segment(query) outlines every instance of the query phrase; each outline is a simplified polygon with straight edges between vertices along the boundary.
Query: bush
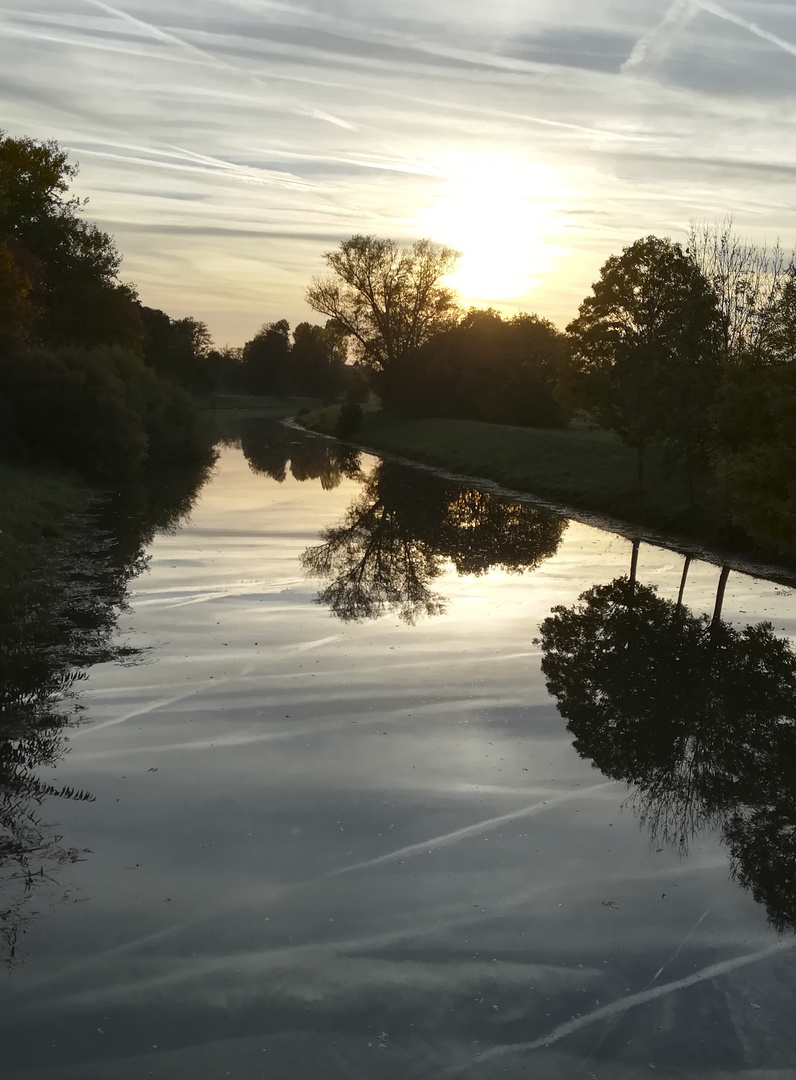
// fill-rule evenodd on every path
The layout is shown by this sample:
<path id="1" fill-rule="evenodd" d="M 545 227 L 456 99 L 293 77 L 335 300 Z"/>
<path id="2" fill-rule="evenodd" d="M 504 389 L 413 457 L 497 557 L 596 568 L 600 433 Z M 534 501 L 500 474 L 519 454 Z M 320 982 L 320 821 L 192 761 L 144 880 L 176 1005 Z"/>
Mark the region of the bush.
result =
<path id="1" fill-rule="evenodd" d="M 346 401 L 341 407 L 336 427 L 336 433 L 338 437 L 345 440 L 350 438 L 360 429 L 362 421 L 362 406 L 357 402 Z"/>
<path id="2" fill-rule="evenodd" d="M 92 480 L 107 481 L 131 474 L 145 464 L 191 458 L 202 447 L 198 415 L 190 396 L 181 388 L 157 376 L 135 353 L 110 347 L 87 350 L 67 347 L 49 351 L 37 350 L 0 358 L 0 397 L 3 420 L 0 450 L 22 459 L 57 464 L 73 469 Z"/>

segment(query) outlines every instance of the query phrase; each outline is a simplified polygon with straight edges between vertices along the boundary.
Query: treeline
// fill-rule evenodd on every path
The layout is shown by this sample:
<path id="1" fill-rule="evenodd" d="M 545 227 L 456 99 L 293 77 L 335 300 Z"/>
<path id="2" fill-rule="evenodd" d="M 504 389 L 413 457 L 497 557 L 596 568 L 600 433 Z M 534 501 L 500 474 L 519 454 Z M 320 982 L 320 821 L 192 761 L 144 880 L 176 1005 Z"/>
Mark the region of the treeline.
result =
<path id="1" fill-rule="evenodd" d="M 682 476 L 691 511 L 725 515 L 763 547 L 793 553 L 796 549 L 796 260 L 777 248 L 762 250 L 736 236 L 731 222 L 693 227 L 686 247 L 667 238 L 644 237 L 610 258 L 564 333 L 539 316 L 523 314 L 505 320 L 494 310 L 462 312 L 455 293 L 443 283 L 455 266 L 459 253 L 424 240 L 405 248 L 371 236 L 354 236 L 323 256 L 331 274 L 314 280 L 306 293 L 309 306 L 328 317 L 349 343 L 355 359 L 388 409 L 414 416 L 450 416 L 533 426 L 564 426 L 573 418 L 615 432 L 636 453 L 638 489 L 646 487 L 645 466 L 652 445 L 671 471 Z"/>
<path id="2" fill-rule="evenodd" d="M 259 332 L 241 348 L 229 348 L 211 353 L 215 388 L 222 392 L 267 395 L 299 394 L 333 400 L 355 382 L 362 381 L 358 373 L 346 365 L 347 353 L 346 336 L 331 319 L 323 326 L 302 322 L 292 332 L 286 319 L 262 325 Z"/>
<path id="3" fill-rule="evenodd" d="M 112 238 L 82 216 L 84 203 L 68 191 L 77 170 L 57 143 L 11 138 L 0 132 L 0 453 L 5 459 L 68 466 L 90 479 L 104 481 L 134 472 L 142 466 L 195 458 L 208 453 L 192 394 L 211 389 L 211 340 L 205 324 L 191 318 L 176 319 L 140 303 L 133 287 L 119 280 L 120 257 Z"/>

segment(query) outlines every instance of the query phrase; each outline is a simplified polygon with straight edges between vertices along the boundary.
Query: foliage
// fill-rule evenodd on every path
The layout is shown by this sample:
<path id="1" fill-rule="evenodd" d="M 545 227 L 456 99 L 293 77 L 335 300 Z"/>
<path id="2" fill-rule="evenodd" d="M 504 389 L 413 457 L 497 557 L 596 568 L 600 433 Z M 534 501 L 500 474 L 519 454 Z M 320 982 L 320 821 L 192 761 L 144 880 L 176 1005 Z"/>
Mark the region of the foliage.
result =
<path id="1" fill-rule="evenodd" d="M 456 327 L 437 335 L 408 356 L 394 385 L 393 404 L 403 412 L 416 415 L 465 417 L 502 423 L 535 426 L 563 426 L 568 418 L 558 396 L 558 383 L 569 361 L 569 341 L 552 323 L 537 316 L 523 313 L 505 321 L 494 309 L 481 310 L 471 309 Z"/>
<path id="2" fill-rule="evenodd" d="M 690 467 L 704 454 L 708 412 L 720 373 L 723 322 L 714 293 L 695 261 L 672 241 L 651 236 L 637 241 L 605 263 L 591 295 L 582 302 L 578 317 L 567 327 L 574 340 L 584 403 L 591 407 L 602 425 L 614 431 L 637 451 L 640 488 L 643 483 L 643 458 L 646 445 L 654 436 L 663 436 L 676 446 Z"/>
<path id="3" fill-rule="evenodd" d="M 738 366 L 728 373 L 714 408 L 714 419 L 718 432 L 717 445 L 712 457 L 714 483 L 720 499 L 735 522 L 760 544 L 782 553 L 796 554 L 796 378 L 796 360 L 786 364 L 759 364 Z"/>
<path id="4" fill-rule="evenodd" d="M 389 397 L 390 377 L 409 354 L 437 334 L 452 327 L 457 322 L 458 308 L 455 293 L 440 282 L 455 269 L 460 253 L 425 239 L 401 248 L 394 241 L 356 234 L 323 256 L 332 275 L 314 279 L 305 296 L 310 307 L 332 319 L 344 334 L 353 339 L 356 355 L 363 364 L 386 375 L 385 387 Z"/>
<path id="5" fill-rule="evenodd" d="M 144 328 L 143 345 L 143 356 L 145 363 L 157 373 L 197 393 L 208 393 L 213 383 L 210 356 L 212 340 L 206 324 L 191 317 L 174 320 L 161 310 L 140 306 L 139 311 Z"/>
<path id="6" fill-rule="evenodd" d="M 542 669 L 578 751 L 608 776 L 635 785 L 634 801 L 656 842 L 672 842 L 685 852 L 691 839 L 703 828 L 717 825 L 731 852 L 733 872 L 765 907 L 777 930 L 796 929 L 796 793 L 793 764 L 796 759 L 796 654 L 788 641 L 777 637 L 767 622 L 737 630 L 716 617 L 696 616 L 680 605 L 658 597 L 654 590 L 622 578 L 586 591 L 572 607 L 558 606 L 541 625 Z"/>
<path id="7" fill-rule="evenodd" d="M 145 464 L 203 453 L 194 406 L 179 382 L 193 390 L 210 389 L 207 358 L 210 342 L 206 326 L 193 319 L 170 320 L 164 313 L 140 306 L 133 288 L 117 278 L 121 259 L 112 238 L 81 216 L 85 203 L 68 193 L 78 169 L 56 143 L 10 138 L 0 132 L 0 451 L 21 460 L 63 465 L 102 481 L 130 473 Z"/>
<path id="8" fill-rule="evenodd" d="M 312 575 L 330 580 L 319 594 L 317 602 L 326 604 L 343 621 L 358 621 L 394 611 L 410 624 L 422 615 L 435 615 L 444 610 L 444 599 L 431 588 L 450 561 L 459 574 L 482 574 L 494 567 L 517 573 L 532 569 L 555 553 L 565 528 L 565 521 L 531 506 L 472 490 L 392 463 L 380 463 L 365 482 L 362 493 L 347 510 L 341 525 L 323 531 L 323 544 L 305 551 L 301 562 Z"/>
<path id="9" fill-rule="evenodd" d="M 77 166 L 68 163 L 68 154 L 53 141 L 38 142 L 29 138 L 13 139 L 0 132 L 0 240 L 31 284 L 31 300 L 38 316 L 32 334 L 41 345 L 71 344 L 87 347 L 115 343 L 133 345 L 140 341 L 141 329 L 135 308 L 135 290 L 117 281 L 121 259 L 112 237 L 81 217 L 84 202 L 68 194 L 70 183 L 77 173 Z"/>
<path id="10" fill-rule="evenodd" d="M 66 466 L 96 480 L 106 480 L 132 472 L 146 464 L 178 459 L 201 452 L 200 422 L 188 394 L 177 386 L 158 379 L 134 353 L 112 348 L 88 350 L 66 347 L 54 350 L 31 350 L 20 358 L 0 357 L 0 397 L 6 404 L 11 420 L 2 434 L 0 449 L 18 458 Z"/>

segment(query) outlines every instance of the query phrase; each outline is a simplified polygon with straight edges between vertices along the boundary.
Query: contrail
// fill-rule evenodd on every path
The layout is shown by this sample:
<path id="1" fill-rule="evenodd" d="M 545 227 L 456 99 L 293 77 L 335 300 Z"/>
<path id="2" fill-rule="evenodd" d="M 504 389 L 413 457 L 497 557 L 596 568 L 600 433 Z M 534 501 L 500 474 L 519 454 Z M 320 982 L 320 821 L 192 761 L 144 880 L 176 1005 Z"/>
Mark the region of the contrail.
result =
<path id="1" fill-rule="evenodd" d="M 793 948 L 796 941 L 789 940 L 779 942 L 759 951 L 708 966 L 688 976 L 620 999 L 610 1004 L 561 1024 L 548 1034 L 531 1042 L 498 1046 L 484 1053 L 465 1065 L 454 1067 L 449 1073 L 460 1073 L 477 1067 L 491 1059 L 515 1053 L 530 1051 L 549 1046 L 583 1028 L 599 1021 L 628 1011 L 638 1005 L 709 980 L 722 976 L 740 968 Z"/>
<path id="2" fill-rule="evenodd" d="M 758 38 L 776 46 L 793 56 L 796 56 L 796 45 L 784 39 L 765 30 L 755 23 L 736 15 L 710 0 L 693 0 L 697 7 L 721 19 L 748 31 Z"/>
<path id="3" fill-rule="evenodd" d="M 178 36 L 163 30 L 156 25 L 138 18 L 101 0 L 84 0 L 84 2 L 124 21 L 147 33 L 163 43 L 175 46 L 218 69 L 233 73 L 238 79 L 244 77 L 259 87 L 270 89 L 269 84 L 257 76 L 235 64 L 226 61 L 207 51 L 194 45 Z M 301 113 L 350 130 L 357 130 L 356 126 L 349 122 L 312 108 L 295 99 L 289 100 L 292 108 Z"/>
<path id="4" fill-rule="evenodd" d="M 643 65 L 646 61 L 662 57 L 667 51 L 674 37 L 692 21 L 697 12 L 697 4 L 692 0 L 675 0 L 662 21 L 639 39 L 621 69 L 623 73 L 630 72 Z"/>
<path id="5" fill-rule="evenodd" d="M 704 12 L 745 30 L 757 37 L 781 49 L 791 55 L 796 57 L 796 45 L 764 29 L 757 24 L 737 15 L 711 0 L 675 0 L 662 21 L 639 39 L 621 69 L 623 73 L 631 72 L 640 67 L 648 60 L 658 59 L 665 55 L 675 36 L 689 24 L 700 11 Z"/>
<path id="6" fill-rule="evenodd" d="M 100 0 L 85 0 L 86 3 L 135 26 L 164 43 L 176 46 L 187 51 L 218 68 L 237 71 L 235 67 L 223 61 L 219 58 L 195 46 L 179 37 L 164 31 L 155 25 L 137 18 Z"/>
<path id="7" fill-rule="evenodd" d="M 406 858 L 452 844 L 468 837 L 482 834 L 491 831 L 498 826 L 535 816 L 562 803 L 578 800 L 598 790 L 615 786 L 614 781 L 607 781 L 585 788 L 580 788 L 557 795 L 553 794 L 547 799 L 499 816 L 485 820 L 457 830 L 431 838 L 423 842 L 406 846 L 365 861 L 349 865 L 329 872 L 316 880 L 320 881 L 334 878 L 359 870 L 377 866 L 402 858 Z"/>

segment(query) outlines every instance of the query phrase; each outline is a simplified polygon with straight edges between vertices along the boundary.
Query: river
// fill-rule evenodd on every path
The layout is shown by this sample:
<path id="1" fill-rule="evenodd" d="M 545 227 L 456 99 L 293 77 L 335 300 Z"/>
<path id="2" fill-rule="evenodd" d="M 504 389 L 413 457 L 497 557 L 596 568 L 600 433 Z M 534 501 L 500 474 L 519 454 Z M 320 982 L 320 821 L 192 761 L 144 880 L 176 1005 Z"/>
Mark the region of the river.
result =
<path id="1" fill-rule="evenodd" d="M 633 546 L 621 536 L 282 428 L 249 421 L 241 438 L 229 438 L 201 491 L 153 526 L 127 554 L 128 605 L 122 609 L 117 573 L 102 614 L 84 618 L 95 652 L 64 655 L 69 618 L 48 629 L 47 647 L 62 658 L 51 671 L 38 644 L 11 702 L 29 726 L 24 763 L 6 747 L 6 827 L 29 852 L 6 851 L 6 887 L 20 893 L 5 905 L 7 977 L 0 980 L 0 1034 L 4 1080 L 371 1080 L 425 1080 L 433 1077 L 634 1080 L 639 1077 L 770 1079 L 795 1075 L 796 807 L 795 599 L 792 588 L 693 559 L 656 545 Z"/>

